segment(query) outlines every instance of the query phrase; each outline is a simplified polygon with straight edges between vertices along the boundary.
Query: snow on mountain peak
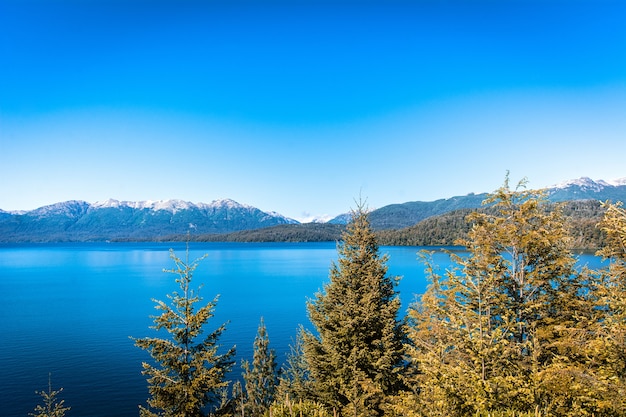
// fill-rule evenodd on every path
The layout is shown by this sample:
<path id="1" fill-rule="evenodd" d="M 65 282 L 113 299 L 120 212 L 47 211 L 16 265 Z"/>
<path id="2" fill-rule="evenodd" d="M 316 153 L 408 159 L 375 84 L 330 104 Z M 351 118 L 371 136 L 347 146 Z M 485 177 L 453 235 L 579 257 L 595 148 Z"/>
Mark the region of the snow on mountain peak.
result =
<path id="1" fill-rule="evenodd" d="M 109 200 L 102 201 L 98 201 L 94 203 L 91 204 L 91 207 L 96 208 L 119 208 L 121 204 L 120 201 L 113 199 L 107 199 Z"/>
<path id="2" fill-rule="evenodd" d="M 306 214 L 296 220 L 300 222 L 301 223 L 327 223 L 335 217 L 327 214 L 319 215 Z"/>
<path id="3" fill-rule="evenodd" d="M 215 200 L 211 203 L 208 205 L 211 207 L 216 207 L 237 208 L 251 208 L 251 206 L 241 204 L 231 199 L 225 198 L 227 199 L 221 199 Z"/>
<path id="4" fill-rule="evenodd" d="M 194 203 L 177 199 L 163 200 L 128 201 L 121 201 L 113 199 L 109 199 L 104 201 L 99 201 L 90 205 L 94 208 L 122 208 L 126 207 L 139 210 L 146 209 L 156 211 L 168 211 L 174 214 L 179 211 L 196 208 L 197 209 L 211 209 L 215 208 L 238 209 L 252 209 L 253 207 L 239 203 L 231 199 L 221 199 L 215 200 L 209 204 L 205 203 Z"/>
<path id="5" fill-rule="evenodd" d="M 568 180 L 555 185 L 549 188 L 564 189 L 574 186 L 582 188 L 584 190 L 590 190 L 598 192 L 607 187 L 621 186 L 626 185 L 626 177 L 618 179 L 607 181 L 601 179 L 596 181 L 588 177 L 581 177 L 577 179 Z"/>
<path id="6" fill-rule="evenodd" d="M 122 208 L 126 207 L 139 210 L 147 209 L 157 211 L 163 210 L 175 213 L 180 210 L 188 209 L 196 206 L 195 204 L 188 202 L 174 199 L 170 200 L 156 200 L 134 201 L 121 201 L 113 199 L 107 199 L 109 200 L 95 202 L 91 206 L 94 208 Z"/>
<path id="7" fill-rule="evenodd" d="M 70 200 L 63 202 L 55 203 L 50 205 L 44 206 L 34 210 L 26 212 L 27 213 L 38 216 L 61 215 L 65 215 L 73 217 L 80 215 L 88 206 L 88 203 L 78 200 Z"/>
<path id="8" fill-rule="evenodd" d="M 588 177 L 582 177 L 575 179 L 567 180 L 555 185 L 554 188 L 558 188 L 560 189 L 567 188 L 571 186 L 577 186 L 586 188 L 590 188 L 597 187 L 599 184 L 595 182 L 595 181 Z"/>
<path id="9" fill-rule="evenodd" d="M 626 177 L 623 177 L 621 178 L 608 181 L 607 182 L 608 184 L 612 186 L 622 186 L 626 185 Z"/>
<path id="10" fill-rule="evenodd" d="M 139 202 L 140 206 L 136 208 L 149 209 L 156 211 L 162 210 L 167 211 L 174 213 L 180 210 L 184 210 L 196 207 L 196 205 L 192 203 L 185 201 L 175 199 L 173 200 L 160 200 L 154 201 L 150 200 L 141 202 Z"/>

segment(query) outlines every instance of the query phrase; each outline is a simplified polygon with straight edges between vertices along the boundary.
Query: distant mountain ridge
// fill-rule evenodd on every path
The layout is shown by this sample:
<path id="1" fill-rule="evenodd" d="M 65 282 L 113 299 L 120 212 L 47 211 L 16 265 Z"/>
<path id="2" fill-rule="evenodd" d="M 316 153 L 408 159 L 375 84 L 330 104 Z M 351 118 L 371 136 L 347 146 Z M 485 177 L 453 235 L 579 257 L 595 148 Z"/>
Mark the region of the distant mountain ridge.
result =
<path id="1" fill-rule="evenodd" d="M 388 205 L 372 211 L 370 215 L 370 220 L 373 227 L 378 230 L 400 229 L 412 226 L 430 217 L 440 215 L 460 209 L 473 209 L 481 207 L 484 200 L 488 195 L 487 193 L 476 194 L 471 193 L 464 196 L 459 196 L 428 202 L 419 201 Z M 553 202 L 580 200 L 619 201 L 626 202 L 626 177 L 611 181 L 599 180 L 595 181 L 587 177 L 582 177 L 578 179 L 565 181 L 545 189 L 549 200 Z M 350 218 L 346 213 L 328 221 L 333 224 L 346 224 Z"/>
<path id="2" fill-rule="evenodd" d="M 322 223 L 312 223 L 305 228 L 293 228 L 293 237 L 283 237 L 290 231 L 290 226 L 300 223 L 275 212 L 267 212 L 229 199 L 217 200 L 210 203 L 194 203 L 178 200 L 121 201 L 110 199 L 105 201 L 90 203 L 74 200 L 45 206 L 31 211 L 11 212 L 0 210 L 0 242 L 43 242 L 129 240 L 161 240 L 186 234 L 190 231 L 197 236 L 215 235 L 210 240 L 220 239 L 218 235 L 238 233 L 236 239 L 247 239 L 241 235 L 253 230 L 255 241 L 263 241 L 264 235 L 260 229 L 268 229 L 266 240 L 272 241 L 278 234 L 282 235 L 281 239 L 296 240 L 301 236 L 305 240 L 322 239 L 326 236 L 337 236 L 341 229 L 327 227 Z M 429 202 L 417 201 L 385 206 L 371 212 L 370 217 L 373 228 L 377 230 L 402 229 L 413 226 L 429 218 L 460 210 L 480 208 L 488 193 L 476 194 L 463 195 Z M 626 202 L 626 178 L 611 181 L 595 180 L 585 177 L 574 180 L 566 181 L 546 189 L 550 201 L 605 200 Z M 350 214 L 343 214 L 327 222 L 331 225 L 345 225 L 350 219 Z M 280 233 L 275 232 L 275 226 L 281 226 Z M 318 225 L 321 233 L 315 232 Z"/>
<path id="3" fill-rule="evenodd" d="M 548 188 L 548 193 L 550 201 L 555 201 L 586 200 L 590 199 L 597 200 L 626 201 L 626 177 L 610 181 L 599 180 L 595 181 L 587 177 L 582 177 L 578 179 L 566 181 Z"/>
<path id="4" fill-rule="evenodd" d="M 12 213 L 4 211 L 0 213 L 0 242 L 90 241 L 99 241 L 117 239 L 152 239 L 169 235 L 186 234 L 189 230 L 201 234 L 220 234 L 299 222 L 276 213 L 262 211 L 254 207 L 238 203 L 230 199 L 218 200 L 208 204 L 204 203 L 197 204 L 178 200 L 144 201 L 135 202 L 110 199 L 102 202 L 90 203 L 74 200 L 45 206 L 31 211 Z"/>

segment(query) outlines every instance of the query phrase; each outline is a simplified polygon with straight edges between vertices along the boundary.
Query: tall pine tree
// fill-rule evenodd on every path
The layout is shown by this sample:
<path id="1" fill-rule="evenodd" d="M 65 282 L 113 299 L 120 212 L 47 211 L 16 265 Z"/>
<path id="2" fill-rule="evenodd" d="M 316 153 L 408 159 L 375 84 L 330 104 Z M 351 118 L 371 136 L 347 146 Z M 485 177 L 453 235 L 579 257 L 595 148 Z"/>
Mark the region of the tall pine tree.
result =
<path id="1" fill-rule="evenodd" d="M 341 415 L 368 416 L 382 415 L 385 398 L 399 389 L 403 362 L 403 323 L 397 319 L 400 302 L 396 288 L 398 278 L 387 276 L 386 255 L 379 254 L 379 248 L 365 209 L 360 203 L 352 213 L 352 219 L 338 246 L 338 263 L 333 263 L 330 270 L 330 280 L 307 306 L 310 319 L 316 331 L 305 333 L 303 349 L 312 388 L 317 400 L 338 411 Z"/>
<path id="2" fill-rule="evenodd" d="M 157 300 L 155 308 L 163 313 L 154 317 L 154 329 L 168 331 L 170 338 L 147 337 L 135 340 L 135 345 L 150 352 L 155 364 L 143 362 L 144 374 L 149 376 L 148 380 L 151 397 L 148 401 L 148 407 L 140 407 L 140 416 L 193 417 L 205 416 L 205 407 L 218 403 L 220 391 L 229 384 L 225 380 L 225 375 L 231 368 L 233 363 L 234 347 L 224 354 L 218 354 L 218 340 L 225 328 L 224 324 L 201 339 L 205 326 L 213 314 L 218 298 L 196 309 L 196 304 L 202 301 L 197 291 L 190 287 L 193 274 L 202 258 L 189 262 L 189 250 L 187 247 L 186 260 L 182 260 L 170 250 L 170 258 L 175 262 L 175 268 L 164 271 L 177 275 L 176 281 L 179 285 L 181 292 L 175 292 L 169 296 L 170 304 Z"/>

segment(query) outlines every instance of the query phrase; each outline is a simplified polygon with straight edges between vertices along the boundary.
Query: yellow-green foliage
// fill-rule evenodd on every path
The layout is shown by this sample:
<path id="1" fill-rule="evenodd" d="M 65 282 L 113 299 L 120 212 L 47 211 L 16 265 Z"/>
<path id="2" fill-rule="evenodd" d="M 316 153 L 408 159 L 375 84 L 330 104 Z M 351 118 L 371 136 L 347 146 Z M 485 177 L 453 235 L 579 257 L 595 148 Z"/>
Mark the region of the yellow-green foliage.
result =
<path id="1" fill-rule="evenodd" d="M 180 287 L 180 292 L 175 292 L 169 296 L 170 304 L 157 300 L 155 308 L 162 313 L 153 317 L 155 330 L 165 330 L 169 336 L 165 338 L 149 337 L 134 340 L 137 346 L 149 352 L 154 363 L 143 362 L 143 374 L 148 376 L 148 388 L 151 396 L 148 400 L 148 407 L 140 406 L 140 416 L 200 417 L 204 415 L 204 408 L 217 403 L 220 391 L 228 385 L 225 376 L 232 366 L 232 357 L 235 353 L 234 347 L 224 354 L 218 354 L 218 340 L 225 328 L 225 324 L 202 338 L 202 334 L 213 313 L 218 298 L 197 308 L 195 306 L 203 300 L 191 286 L 192 276 L 202 258 L 189 263 L 188 256 L 183 261 L 170 250 L 170 256 L 175 264 L 175 268 L 164 271 L 177 275 L 176 281 Z"/>
<path id="2" fill-rule="evenodd" d="M 269 348 L 269 338 L 262 317 L 254 343 L 253 358 L 252 363 L 243 360 L 242 366 L 244 370 L 243 374 L 243 378 L 245 382 L 245 394 L 244 409 L 247 410 L 248 415 L 262 415 L 269 407 L 273 401 L 278 383 L 276 357 L 275 351 Z"/>
<path id="3" fill-rule="evenodd" d="M 497 411 L 493 412 L 489 412 L 477 414 L 473 417 L 545 417 L 547 416 L 539 411 L 530 412 L 526 412 L 522 413 L 523 412 L 509 411 Z"/>
<path id="4" fill-rule="evenodd" d="M 265 416 L 274 417 L 330 417 L 334 414 L 330 412 L 320 403 L 309 400 L 304 400 L 294 401 L 290 400 L 289 396 L 286 396 L 284 400 L 271 405 L 269 411 L 265 413 Z"/>
<path id="5" fill-rule="evenodd" d="M 366 211 L 360 206 L 353 214 L 342 241 L 338 246 L 338 260 L 330 268 L 330 280 L 308 305 L 309 318 L 317 331 L 303 333 L 303 353 L 306 364 L 313 398 L 334 409 L 341 415 L 379 416 L 386 396 L 396 393 L 401 383 L 401 374 L 403 370 L 404 338 L 404 327 L 398 316 L 400 301 L 396 290 L 397 278 L 387 275 L 387 256 L 381 254 Z"/>
<path id="6" fill-rule="evenodd" d="M 425 416 L 448 416 L 494 415 L 494 411 L 534 413 L 541 409 L 544 416 L 624 416 L 624 333 L 624 289 L 623 261 L 615 261 L 605 280 L 599 279 L 603 275 L 574 269 L 575 259 L 569 250 L 571 240 L 560 209 L 545 210 L 545 196 L 541 192 L 510 190 L 506 183 L 485 201 L 493 206 L 491 211 L 471 214 L 468 218 L 472 226 L 467 238 L 459 243 L 467 248 L 469 256 L 450 255 L 457 266 L 441 274 L 426 262 L 431 282 L 427 291 L 410 310 L 410 357 L 419 370 L 413 381 L 416 398 L 411 399 Z M 622 257 L 626 233 L 626 215 L 610 207 L 604 227 L 614 248 L 605 255 L 614 259 Z"/>
<path id="7" fill-rule="evenodd" d="M 43 398 L 43 405 L 37 405 L 34 410 L 34 413 L 29 413 L 30 416 L 37 417 L 64 417 L 66 412 L 72 408 L 64 406 L 64 401 L 58 398 L 59 394 L 63 391 L 63 387 L 57 390 L 52 390 L 51 376 L 49 373 L 48 386 L 48 391 L 42 391 L 36 392 Z"/>

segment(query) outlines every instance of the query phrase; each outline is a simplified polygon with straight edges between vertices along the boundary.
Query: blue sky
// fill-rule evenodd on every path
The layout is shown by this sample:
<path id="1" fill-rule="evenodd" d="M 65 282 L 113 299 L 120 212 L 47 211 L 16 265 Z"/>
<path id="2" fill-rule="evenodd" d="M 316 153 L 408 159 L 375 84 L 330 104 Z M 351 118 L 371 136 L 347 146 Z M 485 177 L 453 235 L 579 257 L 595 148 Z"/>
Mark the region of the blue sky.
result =
<path id="1" fill-rule="evenodd" d="M 538 1 L 390 1 L 286 2 L 198 1 L 0 0 L 0 210 L 26 210 L 64 200 L 154 200 L 175 198 L 198 203 L 227 198 L 298 219 L 347 212 L 360 194 L 372 208 L 409 201 L 427 201 L 470 193 L 492 191 L 502 184 L 507 169 L 514 181 L 526 176 L 534 189 L 581 176 L 609 180 L 626 176 L 626 1 Z"/>

